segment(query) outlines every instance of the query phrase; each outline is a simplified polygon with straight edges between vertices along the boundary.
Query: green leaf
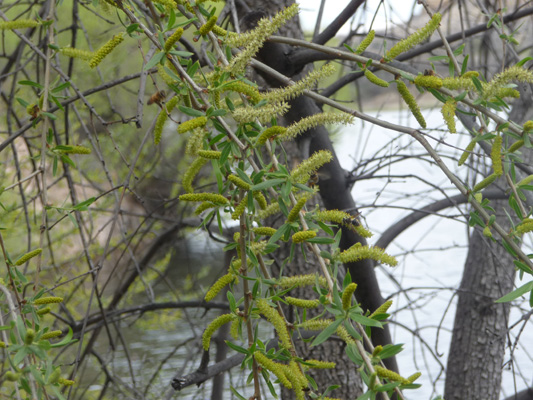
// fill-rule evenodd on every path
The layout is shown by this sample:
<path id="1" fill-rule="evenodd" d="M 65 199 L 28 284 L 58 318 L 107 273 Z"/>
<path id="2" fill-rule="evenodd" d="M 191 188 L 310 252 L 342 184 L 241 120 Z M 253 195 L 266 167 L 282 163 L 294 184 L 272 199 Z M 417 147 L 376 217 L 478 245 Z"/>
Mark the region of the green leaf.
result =
<path id="1" fill-rule="evenodd" d="M 187 115 L 195 117 L 200 117 L 205 115 L 204 112 L 188 107 L 180 105 L 179 107 L 180 111 Z"/>
<path id="2" fill-rule="evenodd" d="M 352 362 L 353 362 L 358 365 L 364 365 L 364 361 L 362 357 L 359 352 L 355 343 L 351 343 L 346 346 L 346 353 Z"/>
<path id="3" fill-rule="evenodd" d="M 335 239 L 326 237 L 314 237 L 316 238 L 307 239 L 306 242 L 310 243 L 323 244 L 330 244 L 335 243 Z"/>
<path id="4" fill-rule="evenodd" d="M 530 281 L 513 291 L 496 300 L 495 302 L 498 303 L 508 302 L 514 300 L 523 295 L 533 290 L 533 281 Z"/>
<path id="5" fill-rule="evenodd" d="M 176 20 L 176 15 L 173 8 L 170 8 L 169 18 L 168 19 L 166 31 L 170 30 L 173 27 Z"/>
<path id="6" fill-rule="evenodd" d="M 90 205 L 94 203 L 96 201 L 96 197 L 92 197 L 80 203 L 73 207 L 73 210 L 84 211 L 86 211 Z"/>
<path id="7" fill-rule="evenodd" d="M 278 178 L 276 179 L 270 179 L 262 182 L 256 185 L 253 185 L 251 188 L 252 191 L 257 191 L 266 189 L 280 184 L 285 182 L 287 180 L 285 179 Z"/>
<path id="8" fill-rule="evenodd" d="M 145 71 L 150 69 L 160 63 L 163 58 L 165 57 L 165 53 L 163 52 L 159 52 L 155 54 L 154 55 L 146 64 L 143 70 Z"/>
<path id="9" fill-rule="evenodd" d="M 53 93 L 57 93 L 71 86 L 71 84 L 70 82 L 66 82 L 62 84 L 59 84 L 61 85 L 55 87 L 55 88 L 50 91 Z"/>
<path id="10" fill-rule="evenodd" d="M 364 316 L 358 313 L 354 312 L 350 313 L 350 318 L 354 321 L 359 323 L 364 326 L 366 326 L 379 327 L 379 328 L 383 327 L 383 324 L 378 321 L 375 320 Z"/>
<path id="11" fill-rule="evenodd" d="M 16 97 L 17 102 L 23 106 L 24 107 L 26 107 L 30 105 L 31 104 L 27 102 L 21 98 Z"/>
<path id="12" fill-rule="evenodd" d="M 176 56 L 180 57 L 185 58 L 189 57 L 193 55 L 193 53 L 187 51 L 171 50 L 169 53 Z"/>
<path id="13" fill-rule="evenodd" d="M 343 321 L 342 319 L 337 319 L 319 334 L 312 343 L 311 346 L 316 346 L 322 343 L 335 333 L 336 330 L 340 325 Z"/>
<path id="14" fill-rule="evenodd" d="M 57 118 L 54 114 L 46 112 L 41 112 L 41 114 L 46 116 L 52 120 L 56 120 Z"/>
<path id="15" fill-rule="evenodd" d="M 231 348 L 236 351 L 246 355 L 250 354 L 248 353 L 250 352 L 246 349 L 242 347 L 232 343 L 230 341 L 226 341 L 226 344 Z"/>
<path id="16" fill-rule="evenodd" d="M 35 87 L 40 89 L 44 89 L 44 87 L 40 84 L 39 83 L 28 80 L 22 80 L 18 82 L 18 84 L 23 85 L 25 85 Z"/>
<path id="17" fill-rule="evenodd" d="M 384 346 L 382 351 L 379 353 L 379 357 L 383 360 L 384 359 L 389 358 L 399 353 L 403 350 L 403 344 L 397 344 L 393 345 L 389 344 Z"/>

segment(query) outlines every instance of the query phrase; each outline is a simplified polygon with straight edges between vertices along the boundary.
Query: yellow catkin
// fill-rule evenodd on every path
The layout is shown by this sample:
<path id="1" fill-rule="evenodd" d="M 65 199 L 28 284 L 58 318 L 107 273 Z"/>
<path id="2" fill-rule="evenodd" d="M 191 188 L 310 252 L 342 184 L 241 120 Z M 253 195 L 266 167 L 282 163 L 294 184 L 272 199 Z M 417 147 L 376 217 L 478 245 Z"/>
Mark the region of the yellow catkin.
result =
<path id="1" fill-rule="evenodd" d="M 495 173 L 492 174 L 474 186 L 473 191 L 476 192 L 477 192 L 483 189 L 488 186 L 495 181 L 498 177 L 499 176 Z"/>
<path id="2" fill-rule="evenodd" d="M 7 371 L 4 376 L 7 381 L 10 382 L 17 382 L 20 377 L 20 375 L 21 374 L 10 371 Z"/>
<path id="3" fill-rule="evenodd" d="M 225 314 L 218 317 L 210 323 L 203 333 L 202 338 L 202 346 L 205 351 L 209 350 L 211 338 L 214 333 L 222 326 L 227 323 L 232 321 L 238 317 L 234 314 Z"/>
<path id="4" fill-rule="evenodd" d="M 421 113 L 420 109 L 414 97 L 409 90 L 406 85 L 403 81 L 396 81 L 397 85 L 397 89 L 398 91 L 409 108 L 411 112 L 418 122 L 424 129 L 427 125 L 425 120 Z"/>
<path id="5" fill-rule="evenodd" d="M 286 132 L 287 128 L 280 126 L 273 126 L 264 130 L 262 134 L 257 138 L 256 143 L 258 145 L 264 145 L 271 138 L 284 133 Z"/>
<path id="6" fill-rule="evenodd" d="M 501 155 L 502 141 L 502 136 L 496 136 L 491 150 L 491 159 L 493 164 L 493 168 L 495 175 L 499 176 L 503 175 L 503 171 Z"/>
<path id="7" fill-rule="evenodd" d="M 377 357 L 379 354 L 383 349 L 384 348 L 380 345 L 377 345 L 374 349 L 372 353 L 372 357 Z"/>
<path id="8" fill-rule="evenodd" d="M 523 220 L 520 224 L 518 224 L 515 228 L 515 233 L 522 235 L 529 232 L 533 231 L 533 219 L 528 219 Z"/>
<path id="9" fill-rule="evenodd" d="M 184 190 L 188 193 L 193 193 L 194 191 L 192 184 L 194 179 L 201 169 L 207 162 L 207 159 L 198 157 L 191 163 L 189 167 L 186 171 L 183 176 L 182 185 Z"/>
<path id="10" fill-rule="evenodd" d="M 214 203 L 207 201 L 203 202 L 195 209 L 195 215 L 199 215 L 207 209 L 216 207 L 216 205 Z"/>
<path id="11" fill-rule="evenodd" d="M 296 232 L 296 233 L 292 235 L 292 240 L 295 244 L 304 242 L 317 236 L 317 232 L 313 230 L 306 230 L 308 231 L 304 231 Z"/>
<path id="12" fill-rule="evenodd" d="M 290 211 L 287 218 L 287 221 L 291 223 L 291 222 L 295 222 L 298 218 L 300 212 L 308 199 L 307 197 L 303 197 L 299 199 L 295 205 Z"/>
<path id="13" fill-rule="evenodd" d="M 201 35 L 205 35 L 209 33 L 216 24 L 218 16 L 214 15 L 212 16 L 211 16 L 207 22 L 199 28 L 199 32 Z"/>
<path id="14" fill-rule="evenodd" d="M 356 54 L 360 54 L 365 51 L 375 38 L 375 30 L 370 30 L 364 40 L 360 43 L 355 52 Z"/>
<path id="15" fill-rule="evenodd" d="M 84 146 L 62 146 L 64 147 L 57 151 L 66 154 L 91 154 L 91 149 Z"/>
<path id="16" fill-rule="evenodd" d="M 39 305 L 50 304 L 59 303 L 63 301 L 63 298 L 61 297 L 57 297 L 53 296 L 55 297 L 42 297 L 33 301 L 34 306 L 35 305 Z"/>
<path id="17" fill-rule="evenodd" d="M 292 348 L 292 344 L 288 330 L 284 319 L 274 308 L 269 305 L 265 299 L 261 299 L 257 301 L 257 306 L 259 309 L 260 313 L 264 315 L 267 319 L 274 327 L 276 331 L 282 347 L 288 350 Z"/>
<path id="18" fill-rule="evenodd" d="M 264 368 L 273 373 L 286 388 L 292 389 L 292 385 L 291 383 L 285 374 L 284 368 L 283 364 L 276 363 L 276 362 L 270 359 L 264 354 L 258 351 L 253 353 L 255 360 Z"/>
<path id="19" fill-rule="evenodd" d="M 303 161 L 297 166 L 293 169 L 291 173 L 291 177 L 295 182 L 300 183 L 305 183 L 309 180 L 311 175 L 318 170 L 324 165 L 332 160 L 333 157 L 330 151 L 325 150 L 321 150 L 316 152 L 307 159 Z"/>
<path id="20" fill-rule="evenodd" d="M 530 184 L 533 180 L 533 175 L 530 175 L 528 176 L 520 181 L 521 182 L 518 182 L 517 186 L 526 185 Z"/>
<path id="21" fill-rule="evenodd" d="M 19 266 L 25 264 L 26 262 L 42 253 L 42 248 L 39 248 L 25 254 L 18 259 L 14 264 L 14 265 Z"/>
<path id="22" fill-rule="evenodd" d="M 293 297 L 289 296 L 287 296 L 283 299 L 289 304 L 296 307 L 301 308 L 309 309 L 319 307 L 320 303 L 318 299 L 314 300 L 307 300 Z"/>
<path id="23" fill-rule="evenodd" d="M 359 242 L 357 244 L 344 251 L 340 253 L 339 260 L 343 263 L 355 262 L 359 261 L 363 259 L 372 259 L 379 262 L 392 266 L 396 266 L 398 262 L 394 257 L 387 254 L 385 252 L 383 249 L 376 247 L 362 246 Z"/>
<path id="24" fill-rule="evenodd" d="M 184 194 L 179 196 L 179 200 L 182 201 L 200 202 L 209 201 L 216 204 L 227 204 L 228 200 L 223 196 L 219 194 L 211 193 L 191 193 L 189 194 Z"/>
<path id="25" fill-rule="evenodd" d="M 414 79 L 414 83 L 419 86 L 427 88 L 440 89 L 443 85 L 442 79 L 436 76 L 428 75 L 419 75 Z"/>
<path id="26" fill-rule="evenodd" d="M 376 372 L 379 377 L 388 379 L 388 380 L 396 382 L 400 382 L 404 384 L 411 383 L 406 379 L 402 377 L 402 376 L 395 372 L 387 369 L 380 366 L 376 366 L 374 367 Z"/>
<path id="27" fill-rule="evenodd" d="M 252 193 L 254 198 L 257 202 L 261 209 L 261 210 L 265 210 L 266 209 L 268 205 L 265 197 L 261 192 L 257 191 Z"/>
<path id="28" fill-rule="evenodd" d="M 455 100 L 451 99 L 444 103 L 444 104 L 442 108 L 442 114 L 450 132 L 451 133 L 456 133 L 455 114 L 456 107 L 457 103 Z"/>
<path id="29" fill-rule="evenodd" d="M 376 309 L 369 317 L 369 318 L 373 318 L 375 316 L 379 314 L 385 314 L 391 306 L 393 302 L 392 300 L 388 300 Z"/>
<path id="30" fill-rule="evenodd" d="M 207 117 L 203 116 L 201 116 L 182 123 L 178 126 L 177 130 L 179 134 L 182 134 L 197 128 L 205 126 L 207 122 Z"/>
<path id="31" fill-rule="evenodd" d="M 245 211 L 248 203 L 248 199 L 247 196 L 244 196 L 239 203 L 235 208 L 234 211 L 231 216 L 233 220 L 238 220 L 240 217 Z"/>
<path id="32" fill-rule="evenodd" d="M 164 48 L 164 52 L 168 52 L 172 49 L 174 45 L 181 37 L 184 31 L 183 28 L 179 28 L 170 36 L 169 36 L 165 43 Z"/>
<path id="33" fill-rule="evenodd" d="M 111 39 L 94 53 L 94 55 L 89 62 L 90 68 L 94 68 L 99 65 L 104 58 L 108 55 L 124 40 L 123 33 L 120 33 Z"/>
<path id="34" fill-rule="evenodd" d="M 458 162 L 458 165 L 461 166 L 465 163 L 470 155 L 476 144 L 476 140 L 472 140 L 467 146 L 465 149 Z"/>
<path id="35" fill-rule="evenodd" d="M 249 98 L 254 104 L 259 102 L 263 99 L 257 88 L 246 83 L 241 81 L 233 81 L 224 84 L 221 90 L 228 91 L 232 91 L 243 94 L 249 97 Z"/>
<path id="36" fill-rule="evenodd" d="M 329 362 L 317 360 L 305 360 L 305 363 L 307 367 L 315 369 L 332 369 L 336 367 L 336 363 L 334 362 Z"/>
<path id="37" fill-rule="evenodd" d="M 284 289 L 291 288 L 297 288 L 315 285 L 317 278 L 320 286 L 325 287 L 327 286 L 326 278 L 322 276 L 319 276 L 315 274 L 308 274 L 306 275 L 297 275 L 289 277 L 283 277 L 279 280 L 278 284 Z"/>
<path id="38" fill-rule="evenodd" d="M 380 78 L 373 73 L 368 69 L 365 69 L 364 72 L 365 77 L 372 83 L 378 86 L 383 87 L 389 87 L 389 83 L 386 81 Z"/>
<path id="39" fill-rule="evenodd" d="M 523 130 L 524 132 L 528 132 L 533 131 L 533 121 L 529 120 L 525 122 L 523 126 Z"/>
<path id="40" fill-rule="evenodd" d="M 423 27 L 419 29 L 405 39 L 402 40 L 393 46 L 387 53 L 385 58 L 388 60 L 392 60 L 393 59 L 402 53 L 407 51 L 421 42 L 425 40 L 430 37 L 433 32 L 437 29 L 440 23 L 442 17 L 440 13 L 435 13 L 430 21 Z"/>
<path id="41" fill-rule="evenodd" d="M 344 310 L 348 310 L 351 306 L 351 301 L 354 293 L 357 287 L 357 283 L 350 283 L 344 290 L 342 297 L 342 302 L 343 308 Z"/>
<path id="42" fill-rule="evenodd" d="M 492 233 L 489 226 L 485 226 L 483 230 L 483 234 L 485 237 L 492 238 Z"/>
<path id="43" fill-rule="evenodd" d="M 198 156 L 199 156 L 206 159 L 220 159 L 222 153 L 220 151 L 206 150 L 199 150 L 198 152 Z"/>
<path id="44" fill-rule="evenodd" d="M 37 315 L 41 316 L 47 314 L 51 312 L 51 307 L 47 307 L 37 310 Z"/>
<path id="45" fill-rule="evenodd" d="M 67 386 L 72 386 L 75 382 L 75 381 L 67 379 L 60 377 L 57 381 L 60 385 Z"/>
<path id="46" fill-rule="evenodd" d="M 269 227 L 255 227 L 254 229 L 253 227 L 253 231 L 256 235 L 263 236 L 271 236 L 275 234 L 276 230 L 275 228 Z"/>
<path id="47" fill-rule="evenodd" d="M 236 175 L 231 174 L 228 176 L 228 180 L 233 183 L 233 184 L 239 188 L 247 191 L 250 190 L 251 186 L 251 185 Z"/>
<path id="48" fill-rule="evenodd" d="M 50 331 L 44 334 L 40 337 L 40 340 L 45 340 L 57 337 L 62 335 L 62 331 L 60 330 L 56 330 L 54 331 Z"/>
<path id="49" fill-rule="evenodd" d="M 6 343 L 2 341 L 0 341 L 0 348 L 6 348 Z"/>
<path id="50" fill-rule="evenodd" d="M 208 302 L 215 298 L 218 294 L 223 288 L 231 283 L 237 282 L 238 280 L 237 276 L 232 273 L 227 273 L 227 274 L 218 279 L 211 287 L 205 296 L 204 301 Z"/>
<path id="51" fill-rule="evenodd" d="M 34 20 L 24 19 L 17 19 L 19 20 L 9 21 L 0 21 L 0 30 L 10 30 L 17 29 L 34 28 L 40 25 L 40 22 Z"/>
<path id="52" fill-rule="evenodd" d="M 90 51 L 82 50 L 74 48 L 68 47 L 64 48 L 62 48 L 58 51 L 62 54 L 68 57 L 80 59 L 86 61 L 90 61 L 94 55 L 94 53 Z"/>
<path id="53" fill-rule="evenodd" d="M 30 328 L 31 329 L 27 329 L 24 339 L 24 343 L 27 345 L 31 345 L 33 342 L 35 338 L 35 332 L 34 330 Z"/>
<path id="54" fill-rule="evenodd" d="M 422 375 L 421 372 L 417 372 L 408 377 L 407 380 L 409 383 L 413 383 L 414 382 Z"/>

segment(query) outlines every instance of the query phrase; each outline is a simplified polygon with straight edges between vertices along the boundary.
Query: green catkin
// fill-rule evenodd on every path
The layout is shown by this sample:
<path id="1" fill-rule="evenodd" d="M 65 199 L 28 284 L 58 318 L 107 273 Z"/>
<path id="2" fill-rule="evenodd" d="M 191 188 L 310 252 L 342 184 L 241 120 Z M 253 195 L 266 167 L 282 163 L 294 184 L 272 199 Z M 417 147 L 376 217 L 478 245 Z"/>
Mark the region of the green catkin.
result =
<path id="1" fill-rule="evenodd" d="M 373 236 L 372 232 L 368 230 L 361 225 L 357 225 L 353 223 L 355 217 L 345 212 L 337 210 L 320 210 L 315 215 L 315 219 L 322 222 L 326 221 L 335 223 L 340 224 L 349 229 L 355 230 L 359 235 L 365 238 L 369 238 Z M 356 223 L 360 223 L 357 220 Z"/>
<path id="2" fill-rule="evenodd" d="M 481 203 L 483 199 L 483 197 L 482 193 L 478 193 L 474 194 L 474 199 L 479 203 Z"/>
<path id="3" fill-rule="evenodd" d="M 213 26 L 211 31 L 216 35 L 218 36 L 225 37 L 227 34 L 228 36 L 228 31 L 227 31 L 223 28 L 217 25 Z"/>
<path id="4" fill-rule="evenodd" d="M 232 219 L 234 220 L 238 220 L 243 213 L 244 213 L 248 203 L 248 199 L 247 196 L 244 196 L 239 203 L 232 214 L 231 215 Z"/>
<path id="5" fill-rule="evenodd" d="M 526 185 L 527 185 L 533 181 L 533 175 L 530 175 L 528 176 L 517 183 L 517 186 Z"/>
<path id="6" fill-rule="evenodd" d="M 27 329 L 24 339 L 24 343 L 27 345 L 31 345 L 33 342 L 35 338 L 35 332 L 34 330 L 30 328 L 31 329 Z"/>
<path id="7" fill-rule="evenodd" d="M 457 90 L 461 89 L 466 90 L 471 90 L 475 89 L 474 83 L 471 78 L 463 76 L 456 78 L 449 77 L 442 79 L 442 86 L 448 89 L 453 90 Z"/>
<path id="8" fill-rule="evenodd" d="M 6 348 L 6 343 L 2 341 L 0 341 L 0 348 Z"/>
<path id="9" fill-rule="evenodd" d="M 227 204 L 228 200 L 222 195 L 213 193 L 192 193 L 188 194 L 184 194 L 179 196 L 179 200 L 182 201 L 200 202 L 209 201 L 216 204 Z"/>
<path id="10" fill-rule="evenodd" d="M 355 52 L 356 54 L 360 54 L 366 50 L 375 38 L 375 32 L 374 30 L 370 30 L 364 40 L 360 43 Z"/>
<path id="11" fill-rule="evenodd" d="M 325 112 L 306 117 L 291 125 L 287 129 L 284 134 L 280 134 L 279 137 L 282 140 L 292 140 L 302 133 L 310 129 L 320 125 L 338 123 L 347 125 L 353 123 L 354 118 L 353 115 L 346 113 L 335 113 Z"/>
<path id="12" fill-rule="evenodd" d="M 351 306 L 351 302 L 352 300 L 353 294 L 357 287 L 357 283 L 350 283 L 344 290 L 342 297 L 342 302 L 343 308 L 344 310 L 348 310 Z"/>
<path id="13" fill-rule="evenodd" d="M 50 331 L 44 334 L 40 337 L 40 340 L 45 340 L 57 337 L 62 335 L 62 331 L 60 330 L 56 330 L 54 331 Z"/>
<path id="14" fill-rule="evenodd" d="M 330 151 L 325 150 L 321 150 L 316 152 L 307 159 L 303 161 L 297 166 L 293 169 L 291 173 L 291 177 L 295 182 L 300 183 L 306 183 L 310 179 L 311 175 L 319 169 L 324 165 L 332 160 L 332 155 Z"/>
<path id="15" fill-rule="evenodd" d="M 266 143 L 269 139 L 278 135 L 284 134 L 286 131 L 288 129 L 282 126 L 273 126 L 264 130 L 261 134 L 257 139 L 256 141 L 256 145 L 265 145 Z"/>
<path id="16" fill-rule="evenodd" d="M 237 318 L 233 320 L 230 327 L 230 333 L 231 337 L 235 340 L 238 340 L 239 338 L 239 334 L 240 322 L 241 322 L 239 318 Z"/>
<path id="17" fill-rule="evenodd" d="M 303 329 L 305 329 L 313 331 L 321 331 L 325 329 L 334 322 L 330 319 L 312 319 L 314 320 L 310 320 L 300 323 L 298 326 Z"/>
<path id="18" fill-rule="evenodd" d="M 292 297 L 287 295 L 284 299 L 287 303 L 295 307 L 309 309 L 318 307 L 320 305 L 320 301 L 318 300 L 308 300 Z"/>
<path id="19" fill-rule="evenodd" d="M 207 123 L 207 117 L 203 116 L 201 116 L 182 123 L 178 126 L 177 130 L 179 134 L 182 134 L 190 131 L 197 128 L 205 126 Z"/>
<path id="20" fill-rule="evenodd" d="M 183 28 L 179 28 L 170 36 L 169 36 L 165 43 L 164 48 L 164 52 L 168 52 L 172 49 L 174 45 L 181 37 L 184 31 Z"/>
<path id="21" fill-rule="evenodd" d="M 165 69 L 163 65 L 158 63 L 156 67 L 157 69 L 158 74 L 163 80 L 169 86 L 177 84 L 177 80 L 176 80 L 169 75 L 165 70 Z"/>
<path id="22" fill-rule="evenodd" d="M 199 215 L 207 209 L 216 207 L 216 205 L 211 202 L 207 201 L 203 202 L 195 209 L 195 215 Z"/>
<path id="23" fill-rule="evenodd" d="M 430 21 L 423 27 L 415 32 L 405 39 L 402 40 L 393 46 L 387 53 L 385 58 L 388 60 L 392 60 L 402 53 L 407 51 L 418 44 L 430 37 L 433 32 L 437 29 L 440 23 L 442 17 L 440 13 L 435 13 Z"/>
<path id="24" fill-rule="evenodd" d="M 59 303 L 63 301 L 63 298 L 61 297 L 57 297 L 53 296 L 55 297 L 44 297 L 37 299 L 33 301 L 33 304 L 36 305 L 52 304 Z"/>
<path id="25" fill-rule="evenodd" d="M 393 302 L 392 300 L 388 300 L 376 309 L 369 317 L 370 318 L 372 318 L 377 315 L 381 314 L 385 314 L 391 306 Z"/>
<path id="26" fill-rule="evenodd" d="M 60 377 L 57 381 L 60 385 L 67 386 L 71 386 L 76 382 L 73 380 L 71 380 Z"/>
<path id="27" fill-rule="evenodd" d="M 385 252 L 383 249 L 376 247 L 363 246 L 359 243 L 340 253 L 339 260 L 343 263 L 356 262 L 363 259 L 372 259 L 379 262 L 392 266 L 396 266 L 398 262 L 394 257 L 387 254 Z"/>
<path id="28" fill-rule="evenodd" d="M 94 55 L 94 53 L 90 51 L 82 50 L 74 48 L 68 47 L 64 48 L 62 48 L 58 51 L 62 54 L 68 57 L 80 59 L 86 61 L 90 61 Z"/>
<path id="29" fill-rule="evenodd" d="M 57 151 L 64 154 L 91 154 L 91 149 L 84 146 L 62 146 L 64 147 Z"/>
<path id="30" fill-rule="evenodd" d="M 355 342 L 352 337 L 348 332 L 345 327 L 341 324 L 342 325 L 339 325 L 336 331 L 336 334 L 347 344 L 355 343 Z"/>
<path id="31" fill-rule="evenodd" d="M 259 191 L 253 192 L 253 194 L 254 199 L 257 201 L 257 202 L 261 209 L 261 210 L 265 210 L 266 209 L 268 205 L 265 196 Z"/>
<path id="32" fill-rule="evenodd" d="M 168 10 L 177 8 L 177 4 L 175 1 L 171 0 L 152 0 L 156 3 L 158 3 L 162 5 Z"/>
<path id="33" fill-rule="evenodd" d="M 474 77 L 479 77 L 479 72 L 475 71 L 467 71 L 460 77 L 463 78 L 470 79 Z"/>
<path id="34" fill-rule="evenodd" d="M 292 389 L 292 385 L 291 383 L 285 374 L 284 365 L 276 362 L 270 359 L 264 354 L 258 351 L 254 351 L 254 359 L 264 368 L 273 373 L 286 388 Z"/>
<path id="35" fill-rule="evenodd" d="M 427 88 L 440 89 L 443 85 L 442 79 L 436 76 L 428 75 L 418 75 L 414 80 L 415 85 L 416 85 Z"/>
<path id="36" fill-rule="evenodd" d="M 301 198 L 300 198 L 295 205 L 290 211 L 287 218 L 287 222 L 291 223 L 297 221 L 300 212 L 304 206 L 308 199 L 308 198 L 309 197 L 305 196 Z"/>
<path id="37" fill-rule="evenodd" d="M 401 96 L 420 125 L 421 127 L 426 128 L 427 126 L 426 122 L 414 97 L 409 90 L 406 85 L 403 81 L 396 81 L 397 85 L 397 89 Z"/>
<path id="38" fill-rule="evenodd" d="M 451 99 L 445 102 L 442 108 L 442 114 L 445 121 L 450 132 L 451 133 L 456 133 L 455 113 L 457 102 L 453 99 Z"/>
<path id="39" fill-rule="evenodd" d="M 380 366 L 374 366 L 375 370 L 378 376 L 382 378 L 385 378 L 391 381 L 397 382 L 401 382 L 402 384 L 406 384 L 411 383 L 406 379 L 402 377 L 402 376 L 395 372 L 387 369 Z"/>
<path id="40" fill-rule="evenodd" d="M 191 163 L 189 167 L 184 174 L 182 182 L 183 189 L 188 193 L 193 193 L 194 191 L 192 184 L 194 179 L 199 172 L 202 167 L 207 163 L 207 159 L 198 157 Z"/>
<path id="41" fill-rule="evenodd" d="M 238 277 L 232 273 L 227 273 L 227 274 L 218 279 L 211 287 L 205 296 L 204 301 L 208 302 L 215 298 L 222 289 L 231 283 L 235 283 L 238 281 Z"/>
<path id="42" fill-rule="evenodd" d="M 214 333 L 222 326 L 227 323 L 232 321 L 238 317 L 234 314 L 223 314 L 211 322 L 205 330 L 202 336 L 202 346 L 205 351 L 209 350 L 211 338 Z"/>
<path id="43" fill-rule="evenodd" d="M 372 353 L 372 357 L 377 357 L 382 350 L 383 350 L 383 346 L 379 345 L 377 345 L 374 349 Z"/>
<path id="44" fill-rule="evenodd" d="M 265 299 L 261 299 L 257 301 L 257 306 L 261 314 L 263 314 L 267 319 L 274 327 L 276 331 L 282 347 L 288 350 L 292 349 L 292 344 L 288 330 L 284 319 L 277 311 L 277 310 L 270 306 Z"/>
<path id="45" fill-rule="evenodd" d="M 328 362 L 317 360 L 305 360 L 305 363 L 307 367 L 315 369 L 332 369 L 336 367 L 336 363 L 334 362 Z"/>
<path id="46" fill-rule="evenodd" d="M 495 173 L 492 174 L 474 186 L 473 191 L 476 192 L 477 192 L 483 189 L 488 186 L 495 181 L 498 177 L 499 176 Z"/>
<path id="47" fill-rule="evenodd" d="M 489 226 L 485 226 L 483 230 L 483 234 L 485 237 L 492 238 L 492 233 Z"/>
<path id="48" fill-rule="evenodd" d="M 476 140 L 472 140 L 467 146 L 465 149 L 458 162 L 458 165 L 461 166 L 465 163 L 470 155 L 476 144 Z"/>
<path id="49" fill-rule="evenodd" d="M 276 230 L 275 228 L 269 227 L 256 227 L 252 229 L 254 233 L 255 234 L 259 236 L 271 236 L 275 234 Z"/>
<path id="50" fill-rule="evenodd" d="M 0 30 L 12 30 L 17 29 L 34 28 L 40 25 L 40 22 L 34 20 L 26 19 L 17 19 L 19 20 L 9 21 L 0 21 Z"/>
<path id="51" fill-rule="evenodd" d="M 365 77 L 372 83 L 378 86 L 383 87 L 389 87 L 389 83 L 375 75 L 375 74 L 368 69 L 366 68 L 364 72 Z"/>
<path id="52" fill-rule="evenodd" d="M 179 99 L 179 96 L 173 96 L 162 108 L 162 109 L 158 115 L 156 121 L 153 133 L 154 135 L 154 144 L 157 145 L 159 144 L 162 138 L 163 129 L 166 122 L 170 113 L 175 107 Z"/>
<path id="53" fill-rule="evenodd" d="M 516 151 L 521 148 L 524 144 L 524 140 L 518 140 L 509 147 L 507 151 L 508 153 L 512 153 Z"/>
<path id="54" fill-rule="evenodd" d="M 243 190 L 247 190 L 246 191 L 250 190 L 251 186 L 251 185 L 239 177 L 235 175 L 232 174 L 228 176 L 228 180 L 234 184 L 234 185 Z"/>
<path id="55" fill-rule="evenodd" d="M 504 86 L 512 82 L 518 81 L 524 83 L 533 83 L 533 72 L 516 65 L 511 67 L 510 67 L 493 77 L 493 78 L 488 84 L 484 86 L 483 95 L 483 99 L 490 99 L 496 96 L 500 97 L 501 92 L 499 92 Z"/>
<path id="56" fill-rule="evenodd" d="M 99 65 L 104 58 L 108 55 L 124 40 L 123 33 L 120 33 L 111 39 L 94 53 L 94 55 L 89 62 L 89 67 L 94 68 Z"/>
<path id="57" fill-rule="evenodd" d="M 210 17 L 206 23 L 199 28 L 199 31 L 200 35 L 207 35 L 212 29 L 216 24 L 218 16 L 214 15 Z"/>
<path id="58" fill-rule="evenodd" d="M 499 176 L 503 175 L 503 171 L 501 155 L 502 141 L 502 136 L 496 136 L 491 150 L 491 161 L 492 159 L 494 173 L 498 176 Z"/>
<path id="59" fill-rule="evenodd" d="M 304 231 L 296 232 L 296 233 L 292 235 L 292 240 L 295 244 L 304 242 L 317 236 L 317 232 L 312 230 L 307 230 L 309 231 Z"/>
<path id="60" fill-rule="evenodd" d="M 198 156 L 199 156 L 206 159 L 220 159 L 222 153 L 220 152 L 222 151 L 204 150 L 199 150 L 198 152 Z"/>
<path id="61" fill-rule="evenodd" d="M 7 371 L 4 376 L 7 381 L 10 382 L 17 382 L 20 377 L 20 374 L 12 371 Z"/>
<path id="62" fill-rule="evenodd" d="M 26 262 L 42 253 L 42 248 L 39 248 L 25 254 L 18 259 L 14 264 L 16 266 L 20 266 L 26 263 Z"/>
<path id="63" fill-rule="evenodd" d="M 203 149 L 204 139 L 208 132 L 202 127 L 201 128 L 197 128 L 192 131 L 187 141 L 186 145 L 185 154 L 192 156 L 197 156 L 198 151 Z"/>
<path id="64" fill-rule="evenodd" d="M 276 116 L 276 115 L 280 116 L 285 114 L 289 110 L 290 106 L 287 102 L 280 102 L 282 103 L 268 104 L 261 107 L 249 106 L 236 108 L 232 113 L 233 118 L 240 123 L 246 123 L 257 119 L 261 124 L 265 124 L 271 121 L 272 117 Z"/>
<path id="65" fill-rule="evenodd" d="M 326 278 L 322 276 L 318 276 L 315 274 L 309 274 L 305 275 L 299 275 L 288 277 L 282 277 L 278 283 L 280 287 L 284 289 L 293 288 L 298 288 L 315 285 L 318 277 L 319 286 L 326 287 L 327 285 Z"/>
<path id="66" fill-rule="evenodd" d="M 533 231 L 533 219 L 528 218 L 524 220 L 519 224 L 515 227 L 515 233 L 522 235 L 529 232 Z"/>

